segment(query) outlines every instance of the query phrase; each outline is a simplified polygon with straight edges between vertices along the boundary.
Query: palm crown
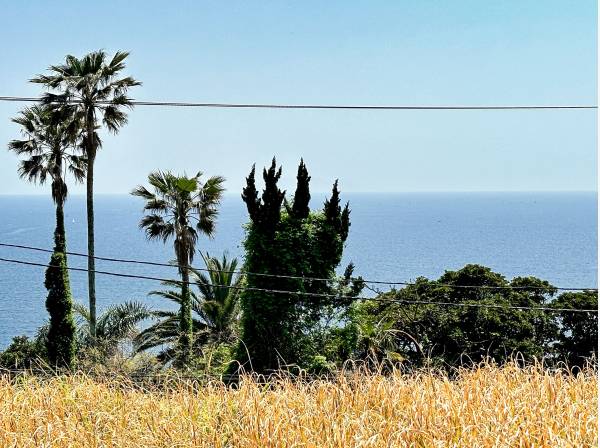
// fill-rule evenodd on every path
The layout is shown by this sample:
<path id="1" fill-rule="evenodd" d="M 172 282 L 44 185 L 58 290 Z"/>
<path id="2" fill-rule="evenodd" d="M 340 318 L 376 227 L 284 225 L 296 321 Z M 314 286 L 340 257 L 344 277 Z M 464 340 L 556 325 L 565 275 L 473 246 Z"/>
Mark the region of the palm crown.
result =
<path id="1" fill-rule="evenodd" d="M 169 172 L 156 171 L 149 175 L 148 180 L 154 191 L 149 191 L 145 186 L 138 186 L 131 194 L 144 198 L 146 202 L 144 210 L 151 212 L 141 220 L 140 227 L 145 229 L 148 239 L 161 239 L 165 242 L 171 238 L 175 238 L 174 247 L 179 267 L 186 266 L 193 261 L 194 250 L 199 231 L 211 237 L 214 232 L 216 219 L 221 196 L 224 190 L 223 186 L 224 178 L 217 176 L 210 177 L 205 183 L 201 183 L 202 172 L 198 172 L 195 177 L 177 176 Z"/>
<path id="2" fill-rule="evenodd" d="M 82 123 L 82 128 L 85 140 L 91 138 L 94 150 L 98 148 L 100 143 L 95 127 L 90 126 L 100 114 L 102 122 L 110 132 L 116 133 L 118 129 L 127 123 L 127 117 L 122 107 L 131 107 L 131 100 L 127 95 L 128 89 L 142 84 L 131 77 L 118 78 L 119 73 L 125 68 L 125 60 L 128 56 L 129 52 L 116 52 L 112 59 L 107 62 L 107 56 L 105 52 L 100 50 L 88 54 L 81 58 L 70 55 L 66 56 L 64 64 L 54 65 L 49 68 L 50 74 L 46 75 L 39 75 L 30 81 L 43 84 L 50 89 L 59 91 L 61 93 L 47 93 L 42 97 L 45 103 L 59 105 Z M 89 145 L 84 145 L 89 150 Z"/>
<path id="3" fill-rule="evenodd" d="M 32 182 L 44 184 L 49 177 L 52 181 L 52 197 L 55 203 L 64 203 L 68 192 L 65 180 L 67 171 L 71 173 L 77 181 L 82 182 L 85 176 L 85 158 L 74 151 L 76 139 L 73 122 L 69 120 L 59 111 L 54 111 L 47 107 L 37 105 L 25 109 L 12 121 L 19 125 L 24 138 L 20 140 L 11 140 L 8 148 L 20 156 L 26 156 L 20 161 L 19 172 L 20 176 Z"/>

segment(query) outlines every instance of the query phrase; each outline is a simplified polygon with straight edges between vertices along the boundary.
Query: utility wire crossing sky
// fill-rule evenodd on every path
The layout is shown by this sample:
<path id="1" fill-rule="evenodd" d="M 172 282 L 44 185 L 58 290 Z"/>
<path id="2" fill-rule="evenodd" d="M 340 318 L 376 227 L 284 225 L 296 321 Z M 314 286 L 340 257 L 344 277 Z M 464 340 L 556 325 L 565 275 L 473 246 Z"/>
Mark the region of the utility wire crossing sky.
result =
<path id="1" fill-rule="evenodd" d="M 369 110 L 526 110 L 567 109 L 597 109 L 597 105 L 504 105 L 488 106 L 466 105 L 334 105 L 312 104 L 274 104 L 258 103 L 254 104 L 234 103 L 209 103 L 187 102 L 168 102 L 136 100 L 132 99 L 129 104 L 136 106 L 188 107 L 225 108 L 303 109 L 340 109 L 344 110 L 348 109 Z M 0 96 L 0 101 L 19 102 L 41 102 L 43 98 L 27 97 L 20 97 Z M 98 104 L 109 104 L 109 101 L 99 101 Z M 70 104 L 78 103 L 78 101 L 70 100 Z"/>

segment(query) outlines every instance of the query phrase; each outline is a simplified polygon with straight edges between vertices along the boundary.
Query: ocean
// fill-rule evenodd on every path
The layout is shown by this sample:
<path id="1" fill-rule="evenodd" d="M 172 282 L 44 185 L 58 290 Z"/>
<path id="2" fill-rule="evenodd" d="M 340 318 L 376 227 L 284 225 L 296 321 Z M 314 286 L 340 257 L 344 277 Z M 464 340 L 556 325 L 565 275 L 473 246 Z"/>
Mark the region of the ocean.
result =
<path id="1" fill-rule="evenodd" d="M 480 263 L 509 278 L 532 275 L 562 287 L 597 287 L 597 194 L 593 192 L 531 193 L 400 193 L 396 194 L 358 193 L 342 194 L 342 199 L 351 201 L 351 227 L 341 268 L 351 261 L 356 265 L 355 273 L 367 279 L 389 281 L 409 281 L 419 276 L 436 278 L 448 270 L 458 269 L 468 263 Z M 96 255 L 100 256 L 168 262 L 174 258 L 172 243 L 148 242 L 138 226 L 142 213 L 142 200 L 130 196 L 98 195 L 96 199 Z M 44 268 L 0 262 L 0 349 L 6 347 L 14 335 L 34 335 L 36 330 L 48 318 L 44 304 L 46 292 L 43 286 Z M 54 225 L 54 207 L 49 196 L 0 196 L 0 242 L 51 248 Z M 245 205 L 238 195 L 227 195 L 223 201 L 214 239 L 200 238 L 197 248 L 217 256 L 226 251 L 232 256 L 242 257 L 243 224 L 248 221 Z M 98 310 L 125 300 L 140 300 L 158 309 L 165 305 L 159 299 L 146 296 L 149 291 L 160 288 L 160 284 L 151 281 L 97 275 Z M 85 197 L 72 195 L 66 204 L 66 223 L 69 251 L 86 252 Z M 97 269 L 102 270 L 171 278 L 177 273 L 173 268 L 135 265 L 97 261 Z M 50 254 L 0 247 L 0 257 L 46 264 Z M 86 272 L 71 272 L 71 285 L 76 300 L 87 304 Z M 69 266 L 86 268 L 86 258 L 70 256 Z M 313 193 L 312 208 L 320 207 L 326 195 Z"/>

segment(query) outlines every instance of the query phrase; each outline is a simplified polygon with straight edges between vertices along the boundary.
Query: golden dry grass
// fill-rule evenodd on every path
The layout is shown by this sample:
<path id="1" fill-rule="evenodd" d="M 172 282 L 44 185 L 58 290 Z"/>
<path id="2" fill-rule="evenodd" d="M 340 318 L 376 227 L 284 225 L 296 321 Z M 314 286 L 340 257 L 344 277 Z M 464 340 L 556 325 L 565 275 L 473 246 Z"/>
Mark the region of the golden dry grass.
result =
<path id="1" fill-rule="evenodd" d="M 591 371 L 576 376 L 546 372 L 538 367 L 522 369 L 510 364 L 501 368 L 485 365 L 475 370 L 462 370 L 456 379 L 450 380 L 442 375 L 427 373 L 407 375 L 395 374 L 390 377 L 360 374 L 333 382 L 317 381 L 306 383 L 285 381 L 266 387 L 246 378 L 237 390 L 216 384 L 194 389 L 185 384 L 161 390 L 145 391 L 114 381 L 100 381 L 81 375 L 44 380 L 29 378 L 17 382 L 0 379 L 0 447 L 378 447 L 589 447 L 597 445 L 597 381 L 595 373 Z"/>

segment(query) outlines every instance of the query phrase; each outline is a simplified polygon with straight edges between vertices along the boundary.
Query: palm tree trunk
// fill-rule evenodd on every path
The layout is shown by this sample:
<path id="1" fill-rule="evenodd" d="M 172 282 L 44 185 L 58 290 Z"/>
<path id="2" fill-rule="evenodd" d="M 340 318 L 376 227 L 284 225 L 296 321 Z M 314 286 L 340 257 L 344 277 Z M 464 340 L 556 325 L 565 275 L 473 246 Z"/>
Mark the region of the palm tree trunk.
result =
<path id="1" fill-rule="evenodd" d="M 90 321 L 90 333 L 93 339 L 96 335 L 96 305 L 95 282 L 95 260 L 94 215 L 94 199 L 93 194 L 94 174 L 95 149 L 92 142 L 93 134 L 88 133 L 88 137 L 89 141 L 87 155 L 86 191 L 87 213 L 87 232 L 88 254 L 88 290 Z"/>
<path id="2" fill-rule="evenodd" d="M 189 365 L 192 349 L 192 327 L 191 304 L 189 288 L 189 272 L 187 262 L 182 270 L 182 301 L 180 311 L 180 335 L 179 340 L 180 362 L 183 367 Z"/>

